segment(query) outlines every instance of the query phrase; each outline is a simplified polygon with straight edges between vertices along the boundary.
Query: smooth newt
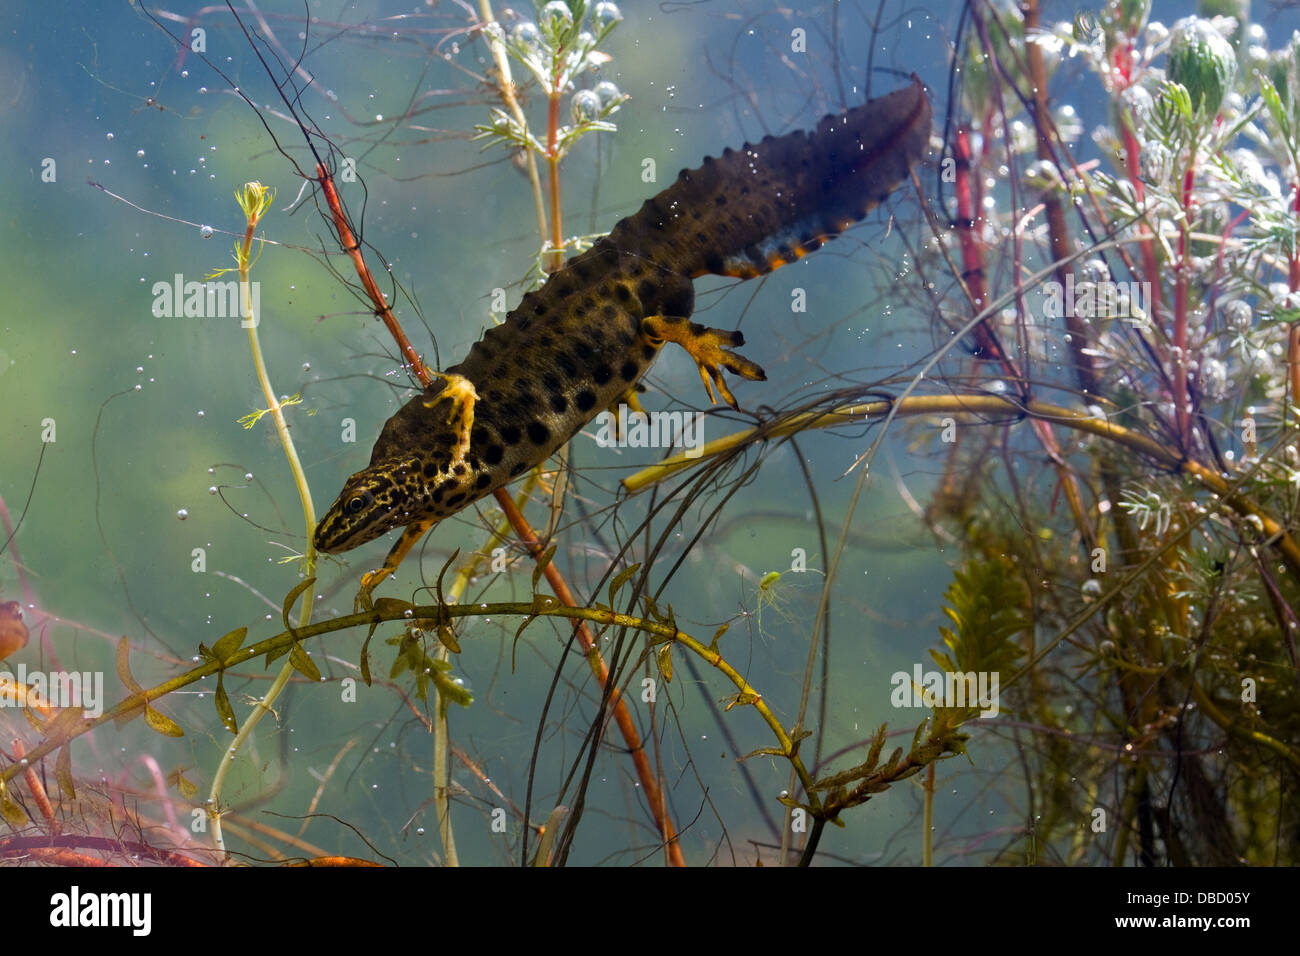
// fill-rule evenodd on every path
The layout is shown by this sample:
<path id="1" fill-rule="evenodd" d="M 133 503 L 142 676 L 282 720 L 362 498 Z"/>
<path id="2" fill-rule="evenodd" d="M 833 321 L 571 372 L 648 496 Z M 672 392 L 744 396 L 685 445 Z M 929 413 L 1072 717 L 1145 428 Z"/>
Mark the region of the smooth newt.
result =
<path id="1" fill-rule="evenodd" d="M 675 182 L 524 298 L 502 325 L 487 330 L 461 363 L 449 368 L 384 424 L 367 468 L 351 476 L 315 531 L 315 548 L 326 553 L 345 552 L 400 526 L 406 528 L 381 568 L 366 574 L 357 603 L 366 604 L 374 585 L 391 573 L 427 529 L 541 463 L 645 375 L 665 341 L 677 342 L 694 357 L 711 400 L 711 383 L 731 406 L 737 406 L 721 370 L 752 380 L 765 380 L 761 367 L 729 349 L 745 344 L 741 334 L 692 324 L 694 278 L 708 273 L 751 279 L 813 251 L 863 217 L 905 179 L 926 148 L 931 128 L 931 105 L 918 78 L 908 87 L 821 120 L 814 132 L 798 131 L 708 158 L 699 169 L 682 171 Z"/>

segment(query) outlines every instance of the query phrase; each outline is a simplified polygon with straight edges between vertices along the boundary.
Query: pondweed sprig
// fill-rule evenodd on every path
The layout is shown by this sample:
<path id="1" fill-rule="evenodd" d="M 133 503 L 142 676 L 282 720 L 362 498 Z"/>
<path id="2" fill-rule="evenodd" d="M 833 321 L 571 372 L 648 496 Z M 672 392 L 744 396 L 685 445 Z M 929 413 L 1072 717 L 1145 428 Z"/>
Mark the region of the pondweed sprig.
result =
<path id="1" fill-rule="evenodd" d="M 541 243 L 546 272 L 556 271 L 562 263 L 566 248 L 573 252 L 574 244 L 563 237 L 559 172 L 560 163 L 576 143 L 589 133 L 617 131 L 610 119 L 629 98 L 610 80 L 600 80 L 590 88 L 576 88 L 579 77 L 595 73 L 612 58 L 598 48 L 624 17 L 616 4 L 603 0 L 588 11 L 586 0 L 551 0 L 538 10 L 535 21 L 520 20 L 507 32 L 495 20 L 482 27 L 490 45 L 520 65 L 535 79 L 548 104 L 544 138 L 533 132 L 498 53 L 498 67 L 506 109 L 492 107 L 489 123 L 476 125 L 476 139 L 485 141 L 483 149 L 499 146 L 522 151 L 531 176 L 536 159 L 546 161 L 549 190 L 549 214 Z M 568 122 L 562 121 L 561 106 L 568 95 Z M 534 190 L 541 186 L 534 176 Z M 541 195 L 534 197 L 541 206 Z"/>

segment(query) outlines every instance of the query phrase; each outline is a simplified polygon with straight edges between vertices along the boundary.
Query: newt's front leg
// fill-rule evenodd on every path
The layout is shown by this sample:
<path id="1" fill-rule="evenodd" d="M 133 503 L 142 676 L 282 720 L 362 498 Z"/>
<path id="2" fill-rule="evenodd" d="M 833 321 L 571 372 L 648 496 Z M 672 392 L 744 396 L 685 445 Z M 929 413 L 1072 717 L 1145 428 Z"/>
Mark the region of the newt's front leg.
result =
<path id="1" fill-rule="evenodd" d="M 729 331 L 706 327 L 677 316 L 651 316 L 642 320 L 641 333 L 651 344 L 658 345 L 665 341 L 675 342 L 683 347 L 695 360 L 711 402 L 717 403 L 709 379 L 717 386 L 719 394 L 733 408 L 738 408 L 738 403 L 723 379 L 722 367 L 749 380 L 766 381 L 766 374 L 756 363 L 722 346 L 744 346 L 744 336 L 738 331 Z"/>
<path id="2" fill-rule="evenodd" d="M 456 440 L 451 451 L 451 459 L 453 463 L 463 462 L 470 446 L 470 438 L 474 423 L 475 405 L 479 397 L 472 382 L 463 376 L 452 373 L 442 373 L 441 377 L 446 381 L 446 386 L 434 399 L 430 404 L 435 405 L 447 399 L 452 400 L 452 406 L 446 421 L 455 430 Z"/>
<path id="3" fill-rule="evenodd" d="M 409 524 L 387 555 L 384 563 L 380 568 L 369 571 L 363 575 L 360 589 L 354 601 L 354 611 L 370 610 L 373 606 L 371 591 L 387 577 L 393 574 L 404 558 L 420 539 L 437 522 L 434 518 Z"/>

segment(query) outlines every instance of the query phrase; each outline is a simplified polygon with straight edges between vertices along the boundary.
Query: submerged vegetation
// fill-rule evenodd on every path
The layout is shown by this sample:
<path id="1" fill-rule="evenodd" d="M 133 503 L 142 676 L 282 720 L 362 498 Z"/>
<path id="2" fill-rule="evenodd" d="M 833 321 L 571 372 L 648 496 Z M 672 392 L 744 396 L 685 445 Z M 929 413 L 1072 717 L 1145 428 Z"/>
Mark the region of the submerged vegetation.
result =
<path id="1" fill-rule="evenodd" d="M 258 632 L 256 612 L 156 641 L 141 632 L 113 643 L 121 702 L 94 716 L 8 681 L 0 690 L 26 706 L 3 777 L 1 853 L 134 855 L 164 863 L 352 857 L 450 863 L 971 862 L 1017 865 L 1294 865 L 1300 821 L 1300 540 L 1300 37 L 1271 38 L 1242 5 L 1158 24 L 1144 0 L 1114 0 L 1059 24 L 1042 20 L 1037 1 L 963 3 L 944 21 L 947 76 L 927 76 L 938 116 L 931 157 L 888 218 L 775 275 L 731 320 L 760 321 L 769 356 L 789 351 L 783 386 L 747 384 L 740 414 L 710 410 L 703 447 L 592 457 L 580 440 L 458 523 L 441 525 L 362 612 L 345 614 L 370 558 L 327 566 L 312 552 L 313 497 L 365 456 L 384 416 L 304 370 L 299 395 L 278 395 L 271 339 L 286 336 L 292 305 L 263 293 L 261 315 L 242 312 L 263 407 L 246 415 L 248 428 L 273 431 L 303 511 L 276 516 L 297 587 L 274 562 L 241 584 L 276 608 Z M 243 186 L 235 268 L 242 284 L 271 269 L 320 274 L 314 255 L 386 326 L 383 354 L 361 357 L 369 373 L 418 388 L 460 356 L 427 343 L 418 293 L 378 247 L 398 240 L 381 206 L 413 192 L 384 148 L 431 140 L 425 74 L 436 64 L 465 78 L 462 139 L 519 170 L 526 185 L 492 210 L 530 238 L 506 279 L 475 279 L 490 308 L 434 333 L 460 345 L 612 224 L 578 158 L 604 171 L 640 93 L 616 72 L 637 18 L 608 1 L 552 0 L 527 16 L 478 2 L 443 29 L 396 19 L 387 50 L 425 62 L 404 114 L 359 121 L 328 84 L 330 42 L 376 42 L 380 30 L 234 8 L 193 21 L 156 9 L 150 15 L 199 69 L 240 93 L 242 121 L 263 124 L 282 176 L 295 174 L 320 215 L 306 250 L 261 241 L 287 232 L 267 187 Z M 801 99 L 763 101 L 740 68 L 719 76 L 765 129 L 801 129 L 887 83 L 832 4 L 803 21 L 767 11 L 746 21 Z M 153 731 L 202 743 L 153 759 L 147 738 L 134 738 L 157 789 L 94 774 L 79 747 L 138 717 Z M 925 330 L 932 338 L 902 366 L 882 347 L 858 368 L 837 333 L 885 314 L 889 330 Z M 657 159 L 619 155 L 645 197 L 703 156 L 687 139 Z M 922 552 L 947 564 L 921 612 L 904 606 Z M 803 312 L 814 282 L 905 305 L 824 304 Z M 0 602 L 0 646 L 19 660 L 28 636 L 15 606 Z M 242 70 L 194 45 L 196 26 L 243 44 Z M 687 378 L 665 373 L 644 401 L 691 409 Z M 362 769 L 400 782 L 401 798 L 352 797 Z M 141 656 L 197 645 L 192 661 L 173 653 L 155 686 L 135 675 Z M 270 804 L 279 813 L 341 821 L 333 836 L 251 814 Z M 729 281 L 700 291 L 718 313 L 751 293 Z M 592 191 L 591 228 L 575 236 L 566 223 L 584 190 Z M 245 496 L 221 520 L 238 523 L 271 510 Z M 317 411 L 353 424 L 355 440 L 311 425 Z M 879 518 L 884 497 L 906 501 L 908 528 Z M 907 823 L 873 821 L 884 799 L 910 807 Z M 31 627 L 49 619 L 24 580 Z M 1086 115 L 1080 97 L 1097 94 L 1105 115 Z M 354 716 L 386 693 L 396 708 Z M 170 824 L 165 839 L 140 837 L 158 819 Z M 875 271 L 883 294 L 852 286 Z M 899 620 L 914 641 L 890 647 Z M 1001 823 L 962 820 L 972 807 Z"/>

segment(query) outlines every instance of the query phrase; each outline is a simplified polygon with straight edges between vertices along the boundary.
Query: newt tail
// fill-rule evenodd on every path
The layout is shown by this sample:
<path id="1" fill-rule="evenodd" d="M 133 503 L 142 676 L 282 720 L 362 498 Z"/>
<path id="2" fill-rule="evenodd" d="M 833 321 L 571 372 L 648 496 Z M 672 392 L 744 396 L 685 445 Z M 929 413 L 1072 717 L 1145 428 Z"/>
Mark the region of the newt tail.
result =
<path id="1" fill-rule="evenodd" d="M 526 295 L 502 325 L 489 329 L 461 363 L 453 366 L 388 420 L 376 441 L 368 467 L 352 476 L 315 530 L 316 549 L 332 553 L 347 551 L 400 526 L 407 529 L 381 569 L 366 576 L 360 599 L 397 565 L 426 529 L 538 465 L 645 375 L 665 342 L 678 342 L 694 357 L 712 399 L 711 383 L 731 406 L 737 405 L 721 371 L 751 380 L 765 380 L 762 368 L 732 350 L 745 343 L 740 333 L 692 324 L 694 278 L 708 273 L 745 278 L 761 275 L 812 252 L 866 215 L 905 179 L 928 145 L 932 107 L 918 78 L 908 86 L 839 114 L 827 115 L 813 131 L 798 131 L 706 159 L 699 169 L 682 171 L 675 182 L 615 226 L 612 232 L 551 276 L 542 288 Z"/>

